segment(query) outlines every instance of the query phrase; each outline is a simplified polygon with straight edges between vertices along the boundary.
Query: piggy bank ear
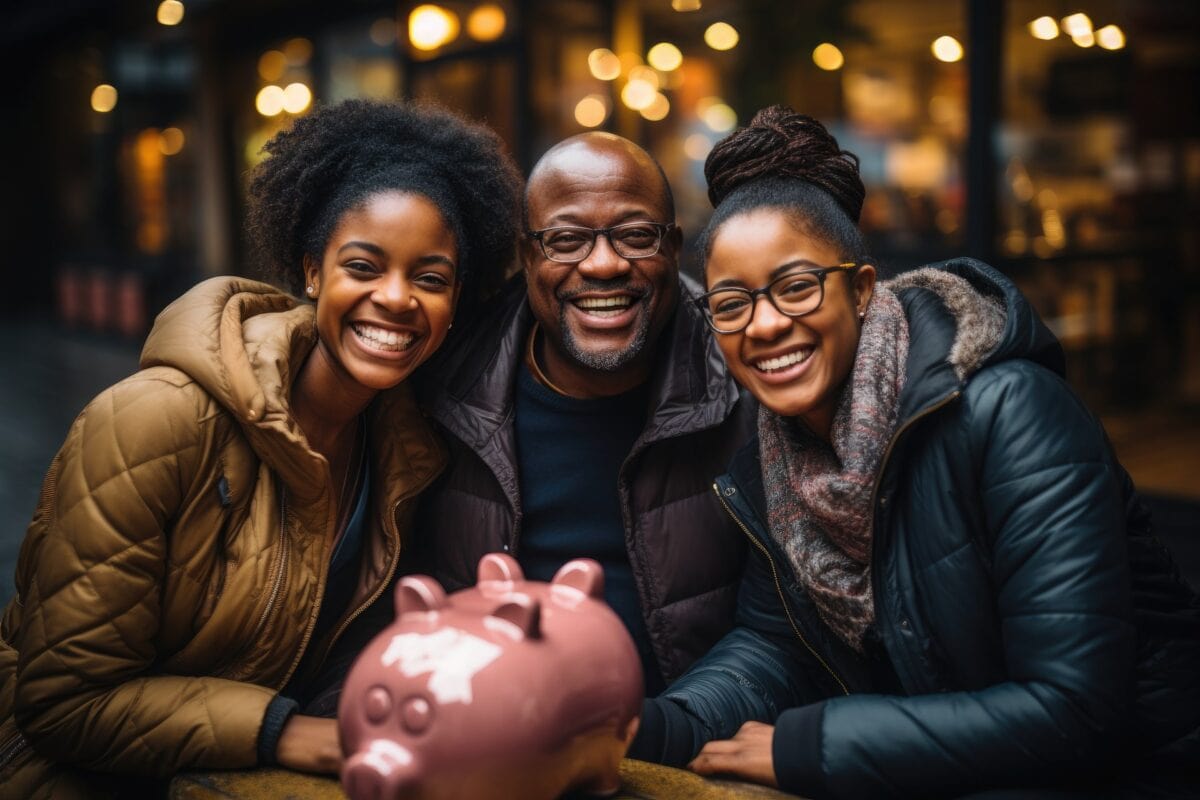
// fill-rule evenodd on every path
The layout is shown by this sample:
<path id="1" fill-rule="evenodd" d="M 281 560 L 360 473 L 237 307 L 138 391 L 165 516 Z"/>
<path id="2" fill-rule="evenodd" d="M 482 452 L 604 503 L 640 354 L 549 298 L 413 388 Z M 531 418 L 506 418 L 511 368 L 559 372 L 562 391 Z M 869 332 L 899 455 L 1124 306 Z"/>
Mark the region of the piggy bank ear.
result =
<path id="1" fill-rule="evenodd" d="M 604 592 L 604 581 L 603 570 L 599 563 L 592 559 L 583 558 L 573 560 L 563 565 L 557 572 L 550 583 L 555 586 L 568 586 L 576 589 L 593 598 L 602 599 Z"/>
<path id="2" fill-rule="evenodd" d="M 441 585 L 428 576 L 406 576 L 400 580 L 395 592 L 395 606 L 397 618 L 408 612 L 426 612 L 438 610 L 446 605 L 446 594 Z"/>
<path id="3" fill-rule="evenodd" d="M 524 580 L 524 575 L 516 559 L 509 555 L 502 553 L 489 553 L 482 557 L 478 565 L 477 578 L 478 583 L 493 582 L 503 582 L 514 583 Z"/>
<path id="4" fill-rule="evenodd" d="M 511 596 L 514 598 L 498 606 L 489 616 L 504 620 L 516 626 L 527 639 L 538 638 L 540 634 L 540 603 L 536 600 L 520 594 Z"/>

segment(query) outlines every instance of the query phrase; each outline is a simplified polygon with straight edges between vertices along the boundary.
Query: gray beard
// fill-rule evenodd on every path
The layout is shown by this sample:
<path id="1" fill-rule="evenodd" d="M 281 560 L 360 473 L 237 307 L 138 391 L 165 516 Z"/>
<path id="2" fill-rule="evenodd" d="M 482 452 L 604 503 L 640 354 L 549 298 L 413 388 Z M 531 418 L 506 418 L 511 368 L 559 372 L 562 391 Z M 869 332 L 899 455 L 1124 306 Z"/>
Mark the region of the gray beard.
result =
<path id="1" fill-rule="evenodd" d="M 575 339 L 571 330 L 567 323 L 567 312 L 564 304 L 560 317 L 560 328 L 563 338 L 562 346 L 566 353 L 583 366 L 597 371 L 614 372 L 627 365 L 639 356 L 647 343 L 650 324 L 650 313 L 643 313 L 631 343 L 622 350 L 597 352 L 584 350 Z M 646 297 L 638 302 L 646 303 Z"/>

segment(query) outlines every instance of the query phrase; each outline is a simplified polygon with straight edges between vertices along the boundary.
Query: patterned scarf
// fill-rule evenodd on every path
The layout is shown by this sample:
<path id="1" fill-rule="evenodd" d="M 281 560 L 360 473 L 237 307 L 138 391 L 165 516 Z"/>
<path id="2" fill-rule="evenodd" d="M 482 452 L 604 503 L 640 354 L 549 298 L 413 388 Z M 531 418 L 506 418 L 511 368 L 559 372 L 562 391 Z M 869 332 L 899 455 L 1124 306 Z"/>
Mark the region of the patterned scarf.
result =
<path id="1" fill-rule="evenodd" d="M 814 602 L 822 619 L 841 638 L 861 653 L 864 633 L 875 619 L 870 568 L 872 541 L 872 495 L 882 456 L 898 422 L 899 395 L 903 387 L 909 343 L 908 324 L 898 297 L 885 287 L 877 286 L 863 323 L 853 368 L 839 399 L 831 429 L 832 447 L 811 433 L 798 419 L 781 417 L 760 406 L 758 421 L 761 460 L 771 537 L 783 547 L 802 585 Z"/>

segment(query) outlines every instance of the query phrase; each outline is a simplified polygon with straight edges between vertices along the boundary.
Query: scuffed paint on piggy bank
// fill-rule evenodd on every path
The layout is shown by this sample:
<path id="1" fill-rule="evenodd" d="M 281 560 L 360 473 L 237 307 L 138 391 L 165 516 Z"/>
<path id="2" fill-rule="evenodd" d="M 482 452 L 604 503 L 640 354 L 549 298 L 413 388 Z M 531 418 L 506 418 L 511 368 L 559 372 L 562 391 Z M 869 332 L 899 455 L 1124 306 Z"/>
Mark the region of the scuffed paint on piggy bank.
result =
<path id="1" fill-rule="evenodd" d="M 397 620 L 370 643 L 353 664 L 341 695 L 338 716 L 343 754 L 342 785 L 352 800 L 436 800 L 442 798 L 555 798 L 570 788 L 603 796 L 619 789 L 618 765 L 635 733 L 643 695 L 642 672 L 634 644 L 619 618 L 603 601 L 603 573 L 599 563 L 585 558 L 564 564 L 550 583 L 526 581 L 516 560 L 504 554 L 488 554 L 479 563 L 477 585 L 448 596 L 437 582 L 426 576 L 403 577 L 396 589 Z"/>

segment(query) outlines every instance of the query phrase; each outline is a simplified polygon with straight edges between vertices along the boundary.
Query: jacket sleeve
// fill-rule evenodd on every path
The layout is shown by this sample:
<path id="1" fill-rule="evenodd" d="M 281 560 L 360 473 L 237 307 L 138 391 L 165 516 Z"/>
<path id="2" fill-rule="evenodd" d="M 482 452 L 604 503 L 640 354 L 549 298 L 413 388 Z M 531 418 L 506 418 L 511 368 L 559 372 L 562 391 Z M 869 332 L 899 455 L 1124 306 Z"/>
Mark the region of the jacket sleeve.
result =
<path id="1" fill-rule="evenodd" d="M 978 374 L 963 396 L 960 414 L 938 435 L 952 435 L 969 447 L 978 487 L 978 501 L 986 534 L 983 549 L 991 560 L 992 594 L 1001 635 L 1004 681 L 970 690 L 901 697 L 858 695 L 827 700 L 818 706 L 784 712 L 777 724 L 774 746 L 776 773 L 783 789 L 816 797 L 928 796 L 1084 774 L 1099 768 L 1123 731 L 1132 685 L 1134 643 L 1122 497 L 1117 474 L 1099 425 L 1057 376 L 1028 362 L 1011 362 Z"/>
<path id="2" fill-rule="evenodd" d="M 645 700 L 641 723 L 628 757 L 682 767 L 694 757 L 708 740 L 731 738 L 745 721 L 773 722 L 782 710 L 815 701 L 828 693 L 812 682 L 812 676 L 822 674 L 823 669 L 800 643 L 783 612 L 768 560 L 753 548 L 747 558 L 739 590 L 736 626 L 660 696 Z"/>
<path id="3" fill-rule="evenodd" d="M 46 478 L 39 506 L 22 547 L 17 579 L 22 616 L 13 644 L 19 652 L 13 714 L 35 750 L 51 759 L 108 771 L 164 775 L 189 766 L 238 767 L 254 765 L 259 728 L 274 692 L 263 687 L 228 680 L 155 674 L 156 643 L 171 524 L 201 459 L 216 457 L 199 418 L 208 405 L 205 394 L 140 374 L 105 391 L 76 419 Z"/>

